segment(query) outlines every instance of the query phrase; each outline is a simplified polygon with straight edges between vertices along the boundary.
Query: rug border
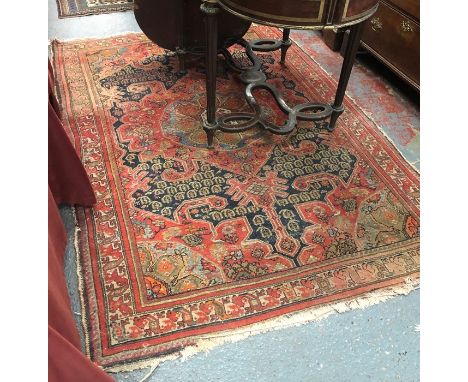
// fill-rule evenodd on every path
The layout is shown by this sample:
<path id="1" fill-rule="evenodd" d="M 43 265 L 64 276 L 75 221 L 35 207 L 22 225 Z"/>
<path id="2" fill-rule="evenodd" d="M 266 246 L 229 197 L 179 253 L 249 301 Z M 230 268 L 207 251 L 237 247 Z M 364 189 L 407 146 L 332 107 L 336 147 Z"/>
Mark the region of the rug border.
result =
<path id="1" fill-rule="evenodd" d="M 301 326 L 324 319 L 334 314 L 339 314 L 360 309 L 362 310 L 400 296 L 405 296 L 420 288 L 419 272 L 412 277 L 408 277 L 402 281 L 391 286 L 374 290 L 353 298 L 337 300 L 334 303 L 319 305 L 292 313 L 264 320 L 256 323 L 243 326 L 236 329 L 231 329 L 216 332 L 211 335 L 202 335 L 194 337 L 195 343 L 187 346 L 180 350 L 167 355 L 149 357 L 145 360 L 124 362 L 116 366 L 102 367 L 107 373 L 116 373 L 132 371 L 150 367 L 155 368 L 164 362 L 179 359 L 183 361 L 199 353 L 207 352 L 216 347 L 228 343 L 234 343 L 252 336 L 293 327 Z"/>
<path id="2" fill-rule="evenodd" d="M 255 323 L 243 325 L 234 329 L 227 329 L 207 334 L 203 334 L 189 337 L 192 341 L 186 346 L 176 347 L 165 354 L 147 356 L 136 360 L 118 361 L 108 365 L 99 365 L 104 371 L 111 373 L 127 372 L 151 367 L 153 369 L 157 367 L 164 362 L 179 359 L 183 361 L 197 354 L 208 351 L 227 342 L 233 343 L 255 335 L 302 325 L 322 320 L 331 315 L 361 309 L 365 309 L 369 307 L 399 296 L 406 295 L 420 288 L 420 272 L 415 272 L 408 276 L 392 280 L 396 282 L 381 288 L 376 288 L 357 296 L 338 299 L 330 303 L 320 304 L 263 320 Z M 76 319 L 82 327 L 84 338 L 85 354 L 91 359 L 90 323 L 88 317 L 89 307 L 87 303 L 86 282 L 82 273 L 82 244 L 77 236 L 81 230 L 79 220 L 84 218 L 85 208 L 77 206 L 72 208 L 75 226 L 73 231 L 74 257 L 78 279 L 78 288 L 80 303 L 81 317 Z M 97 339 L 101 343 L 101 336 Z"/>
<path id="3" fill-rule="evenodd" d="M 115 13 L 118 12 L 124 12 L 128 11 L 133 10 L 134 3 L 124 4 L 117 6 L 108 6 L 102 6 L 107 8 L 97 8 L 85 10 L 79 10 L 75 12 L 72 12 L 66 9 L 62 8 L 61 0 L 56 0 L 57 6 L 57 10 L 58 18 L 61 19 L 94 15 Z"/>

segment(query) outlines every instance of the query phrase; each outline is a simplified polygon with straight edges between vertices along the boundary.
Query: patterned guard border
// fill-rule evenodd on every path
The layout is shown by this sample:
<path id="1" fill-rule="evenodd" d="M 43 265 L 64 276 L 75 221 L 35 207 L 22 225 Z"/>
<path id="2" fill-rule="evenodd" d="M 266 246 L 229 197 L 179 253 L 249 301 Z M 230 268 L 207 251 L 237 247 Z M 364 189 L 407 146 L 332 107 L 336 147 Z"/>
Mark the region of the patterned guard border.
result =
<path id="1" fill-rule="evenodd" d="M 59 18 L 75 17 L 91 15 L 97 14 L 119 12 L 131 10 L 133 9 L 133 0 L 56 0 Z"/>

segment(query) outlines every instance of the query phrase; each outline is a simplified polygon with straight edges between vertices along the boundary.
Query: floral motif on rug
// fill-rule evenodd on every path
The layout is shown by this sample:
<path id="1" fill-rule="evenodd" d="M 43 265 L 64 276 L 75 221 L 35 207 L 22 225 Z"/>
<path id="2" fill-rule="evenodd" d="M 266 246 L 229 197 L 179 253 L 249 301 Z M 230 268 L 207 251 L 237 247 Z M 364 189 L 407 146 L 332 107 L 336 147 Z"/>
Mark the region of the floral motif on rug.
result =
<path id="1" fill-rule="evenodd" d="M 332 134 L 325 129 L 323 123 L 301 121 L 290 136 L 275 136 L 259 129 L 240 134 L 216 133 L 215 150 L 206 149 L 206 136 L 201 127 L 205 111 L 205 76 L 201 62 L 182 76 L 177 70 L 177 60 L 139 33 L 105 39 L 54 43 L 54 60 L 65 124 L 88 173 L 99 202 L 93 209 L 78 209 L 80 263 L 87 352 L 93 361 L 107 369 L 176 352 L 204 337 L 316 307 L 362 296 L 373 290 L 400 285 L 408 278 L 419 277 L 419 177 L 377 128 L 349 98 L 345 101 L 346 109 Z M 279 52 L 262 54 L 262 63 L 269 82 L 278 87 L 289 104 L 333 100 L 336 85 L 309 56 L 294 44 L 289 51 L 286 66 L 279 65 Z M 230 71 L 222 69 L 218 78 L 218 112 L 248 111 L 241 84 Z M 269 94 L 260 90 L 256 97 L 267 109 L 267 117 L 279 124 L 285 119 Z M 281 34 L 273 28 L 253 27 L 249 38 L 278 38 Z"/>
<path id="2" fill-rule="evenodd" d="M 60 18 L 90 15 L 94 14 L 118 12 L 119 11 L 125 11 L 133 9 L 133 0 L 57 0 L 58 14 Z"/>

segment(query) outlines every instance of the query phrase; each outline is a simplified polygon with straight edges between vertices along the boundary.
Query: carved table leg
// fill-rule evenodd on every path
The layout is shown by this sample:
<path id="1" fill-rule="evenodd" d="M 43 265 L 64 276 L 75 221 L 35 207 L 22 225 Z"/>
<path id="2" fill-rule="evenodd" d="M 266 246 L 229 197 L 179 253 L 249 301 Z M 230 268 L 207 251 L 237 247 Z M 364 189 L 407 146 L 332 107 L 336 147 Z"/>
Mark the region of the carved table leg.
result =
<path id="1" fill-rule="evenodd" d="M 216 85 L 217 63 L 217 55 L 218 29 L 217 16 L 220 10 L 216 2 L 205 1 L 200 8 L 205 14 L 206 48 L 206 81 L 207 103 L 207 120 L 203 127 L 207 135 L 208 144 L 208 148 L 213 148 L 214 133 L 217 128 L 216 113 Z"/>
<path id="2" fill-rule="evenodd" d="M 357 50 L 359 46 L 363 23 L 359 23 L 351 26 L 349 39 L 345 54 L 335 98 L 334 104 L 332 105 L 333 111 L 331 115 L 329 126 L 330 131 L 334 129 L 338 117 L 343 113 L 344 109 L 342 104 L 347 86 L 354 63 Z"/>
<path id="3" fill-rule="evenodd" d="M 284 28 L 283 31 L 283 35 L 281 47 L 281 58 L 280 63 L 283 64 L 285 63 L 286 55 L 287 51 L 291 45 L 292 43 L 289 37 L 290 33 L 290 29 L 288 28 Z"/>
<path id="4" fill-rule="evenodd" d="M 188 73 L 187 72 L 186 67 L 186 56 L 187 52 L 184 50 L 177 47 L 176 50 L 176 52 L 179 64 L 179 73 L 184 74 Z"/>
<path id="5" fill-rule="evenodd" d="M 184 14 L 185 0 L 178 0 L 177 9 L 177 23 L 178 41 L 178 45 L 176 48 L 176 53 L 178 57 L 179 65 L 179 72 L 183 74 L 187 74 L 186 67 L 186 55 L 187 53 L 185 49 L 185 45 Z"/>

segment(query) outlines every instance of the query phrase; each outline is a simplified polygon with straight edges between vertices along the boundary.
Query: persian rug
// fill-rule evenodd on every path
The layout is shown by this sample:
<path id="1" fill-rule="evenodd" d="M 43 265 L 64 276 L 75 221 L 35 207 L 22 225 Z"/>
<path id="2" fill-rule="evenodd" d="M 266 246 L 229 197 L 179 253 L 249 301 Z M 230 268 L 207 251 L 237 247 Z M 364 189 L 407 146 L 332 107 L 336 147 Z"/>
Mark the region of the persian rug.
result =
<path id="1" fill-rule="evenodd" d="M 98 201 L 94 209 L 77 209 L 78 232 L 77 247 L 86 349 L 89 358 L 107 370 L 118 370 L 158 357 L 174 354 L 214 336 L 234 335 L 243 326 L 269 328 L 273 322 L 355 300 L 360 297 L 401 287 L 409 280 L 419 280 L 419 176 L 351 99 L 345 99 L 345 109 L 333 133 L 325 131 L 324 124 L 301 121 L 295 131 L 287 136 L 276 136 L 259 129 L 237 134 L 216 133 L 214 150 L 206 149 L 206 136 L 201 127 L 205 112 L 205 81 L 203 63 L 196 65 L 184 75 L 177 72 L 177 58 L 152 43 L 143 34 L 132 34 L 103 39 L 53 43 L 54 62 L 65 126 L 87 170 Z M 336 84 L 313 59 L 294 44 L 288 52 L 287 66 L 279 65 L 279 52 L 260 54 L 267 79 L 281 90 L 289 104 L 333 100 Z M 249 109 L 243 97 L 243 85 L 220 64 L 217 88 L 219 113 Z M 260 90 L 255 93 L 270 119 L 278 124 L 285 119 L 269 94 Z M 281 38 L 277 29 L 256 26 L 250 30 L 248 38 Z M 241 54 L 235 54 L 240 61 L 246 58 Z"/>
<path id="2" fill-rule="evenodd" d="M 81 16 L 104 13 L 109 13 L 121 11 L 125 11 L 133 9 L 133 0 L 57 0 L 57 5 L 59 18 Z"/>

